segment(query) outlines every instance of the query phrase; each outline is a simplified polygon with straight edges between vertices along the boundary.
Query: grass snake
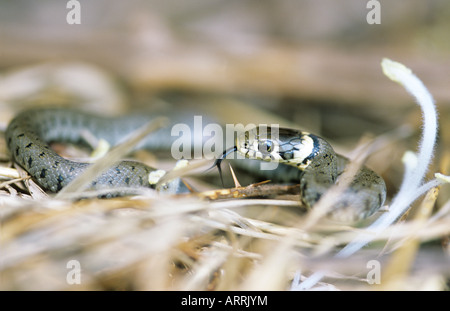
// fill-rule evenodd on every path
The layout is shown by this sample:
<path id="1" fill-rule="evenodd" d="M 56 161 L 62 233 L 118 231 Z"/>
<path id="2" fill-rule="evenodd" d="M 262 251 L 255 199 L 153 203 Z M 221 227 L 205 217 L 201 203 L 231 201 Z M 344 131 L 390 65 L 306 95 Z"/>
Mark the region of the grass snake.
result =
<path id="1" fill-rule="evenodd" d="M 83 143 L 82 131 L 88 131 L 97 137 L 107 140 L 111 145 L 115 145 L 127 134 L 149 121 L 149 116 L 140 114 L 115 118 L 98 117 L 81 111 L 56 108 L 29 109 L 17 115 L 9 124 L 5 134 L 6 141 L 13 160 L 26 170 L 39 185 L 52 192 L 58 192 L 86 169 L 89 164 L 76 162 L 60 157 L 48 144 L 55 141 L 68 142 L 76 144 Z M 292 182 L 300 183 L 303 202 L 311 208 L 320 198 L 338 179 L 349 160 L 335 153 L 330 144 L 318 136 L 292 129 L 278 128 L 278 137 L 269 139 L 261 136 L 259 127 L 237 136 L 233 151 L 237 151 L 251 159 L 277 162 L 281 164 L 277 170 L 260 172 L 255 161 L 246 160 L 235 162 L 256 174 L 262 174 L 275 181 Z M 342 199 L 335 204 L 332 214 L 336 218 L 346 220 L 358 220 L 373 214 L 383 204 L 386 197 L 385 183 L 381 177 L 367 167 L 361 167 Z M 108 189 L 134 187 L 149 187 L 148 176 L 154 169 L 142 163 L 131 161 L 122 161 L 101 174 L 90 186 L 94 189 Z M 160 149 L 169 148 L 174 138 L 170 138 L 170 131 L 152 133 L 138 148 Z"/>

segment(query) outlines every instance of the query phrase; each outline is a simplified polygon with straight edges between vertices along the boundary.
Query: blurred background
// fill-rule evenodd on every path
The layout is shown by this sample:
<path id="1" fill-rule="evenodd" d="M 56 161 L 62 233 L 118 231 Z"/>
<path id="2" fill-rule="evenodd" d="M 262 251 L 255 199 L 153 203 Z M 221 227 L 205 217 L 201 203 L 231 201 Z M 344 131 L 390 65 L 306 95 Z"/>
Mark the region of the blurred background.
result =
<path id="1" fill-rule="evenodd" d="M 67 19 L 74 9 L 65 7 L 70 1 L 45 0 L 37 2 L 19 1 L 0 1 L 0 28 L 1 52 L 0 65 L 3 73 L 19 68 L 49 62 L 80 62 L 97 67 L 123 82 L 129 90 L 150 95 L 167 92 L 214 93 L 262 97 L 261 103 L 271 99 L 288 104 L 289 99 L 323 102 L 344 105 L 376 104 L 380 110 L 388 107 L 392 109 L 410 102 L 401 90 L 383 77 L 379 64 L 384 56 L 406 63 L 424 80 L 440 104 L 448 101 L 450 91 L 445 87 L 448 83 L 450 6 L 446 0 L 395 2 L 381 2 L 380 24 L 369 25 L 366 18 L 370 10 L 365 7 L 369 1 L 354 0 L 342 1 L 323 0 L 319 1 L 266 0 L 223 1 L 217 0 L 169 1 L 135 0 L 125 2 L 100 0 L 90 1 L 78 1 L 80 9 L 80 24 L 68 24 Z"/>

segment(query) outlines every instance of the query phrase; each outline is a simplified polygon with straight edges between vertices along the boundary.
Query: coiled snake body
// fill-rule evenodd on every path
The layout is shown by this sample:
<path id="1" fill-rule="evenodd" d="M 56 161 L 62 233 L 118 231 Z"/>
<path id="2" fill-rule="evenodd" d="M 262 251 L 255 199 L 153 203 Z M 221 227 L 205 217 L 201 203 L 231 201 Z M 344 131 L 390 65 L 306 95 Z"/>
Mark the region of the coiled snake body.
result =
<path id="1" fill-rule="evenodd" d="M 113 119 L 94 116 L 80 111 L 50 108 L 25 111 L 14 118 L 10 123 L 6 131 L 5 136 L 12 158 L 30 174 L 35 181 L 45 189 L 57 193 L 88 167 L 89 163 L 79 163 L 63 158 L 50 148 L 48 142 L 61 141 L 76 143 L 83 142 L 81 132 L 86 129 L 97 137 L 107 140 L 111 145 L 115 145 L 119 140 L 149 120 L 148 116 L 138 115 Z M 234 149 L 251 159 L 279 162 L 281 170 L 270 172 L 277 180 L 292 181 L 292 176 L 299 178 L 303 203 L 312 207 L 328 189 L 335 183 L 348 161 L 344 157 L 337 155 L 329 144 L 323 139 L 315 135 L 291 129 L 277 129 L 278 133 L 277 137 L 262 137 L 258 127 L 237 137 Z M 366 167 L 362 167 L 341 200 L 335 204 L 332 214 L 342 220 L 357 220 L 369 216 L 383 204 L 386 196 L 385 184 L 382 178 Z M 148 174 L 155 169 L 141 163 L 132 161 L 122 161 L 101 174 L 90 186 L 94 189 L 106 189 L 142 187 L 149 187 Z M 163 136 L 171 133 L 158 131 L 138 147 L 154 149 L 167 148 L 171 140 Z M 250 169 L 256 169 L 254 164 Z"/>
<path id="2" fill-rule="evenodd" d="M 50 148 L 49 143 L 57 141 L 79 144 L 84 142 L 82 135 L 83 131 L 88 131 L 98 137 L 107 140 L 111 145 L 115 145 L 126 135 L 130 133 L 138 127 L 148 121 L 147 118 L 136 116 L 114 119 L 104 118 L 73 110 L 47 108 L 49 109 L 35 109 L 23 112 L 14 118 L 10 123 L 6 131 L 5 138 L 12 157 L 17 163 L 27 171 L 40 186 L 52 192 L 57 192 L 67 185 L 86 169 L 89 164 L 76 162 L 63 158 Z M 123 161 L 109 169 L 92 182 L 92 189 L 106 189 L 144 187 L 151 187 L 148 183 L 148 174 L 155 169 L 141 163 L 132 161 Z M 158 145 L 154 140 L 149 142 Z"/>

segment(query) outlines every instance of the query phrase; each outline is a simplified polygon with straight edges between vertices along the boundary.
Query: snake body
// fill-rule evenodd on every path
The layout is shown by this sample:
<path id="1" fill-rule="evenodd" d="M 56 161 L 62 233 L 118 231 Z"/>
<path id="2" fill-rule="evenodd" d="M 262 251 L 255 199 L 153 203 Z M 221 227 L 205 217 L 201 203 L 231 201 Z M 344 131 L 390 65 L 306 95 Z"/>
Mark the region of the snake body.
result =
<path id="1" fill-rule="evenodd" d="M 48 109 L 34 109 L 21 113 L 10 122 L 5 134 L 6 141 L 13 160 L 26 170 L 39 185 L 52 192 L 57 192 L 67 185 L 90 165 L 89 163 L 82 163 L 69 160 L 62 157 L 49 147 L 49 143 L 56 141 L 68 142 L 76 144 L 84 143 L 82 135 L 83 131 L 88 131 L 98 137 L 107 140 L 111 145 L 115 145 L 125 136 L 141 125 L 148 121 L 148 119 L 136 116 L 112 119 L 95 116 L 83 112 L 72 110 L 46 108 Z M 104 189 L 149 187 L 148 176 L 154 169 L 142 163 L 131 161 L 122 161 L 101 174 L 97 179 L 93 181 L 90 189 Z M 154 140 L 150 142 L 157 144 Z"/>
<path id="2" fill-rule="evenodd" d="M 55 141 L 71 142 L 76 144 L 84 142 L 82 132 L 87 131 L 99 138 L 107 140 L 111 145 L 115 145 L 127 134 L 149 121 L 148 115 L 135 115 L 110 119 L 74 110 L 51 108 L 27 110 L 17 115 L 9 124 L 5 134 L 6 141 L 13 160 L 26 170 L 39 185 L 52 192 L 58 192 L 87 168 L 91 164 L 76 162 L 63 158 L 50 148 L 49 143 Z M 235 149 L 251 159 L 277 162 L 281 164 L 279 168 L 266 174 L 269 178 L 276 180 L 300 182 L 303 203 L 312 207 L 320 198 L 338 179 L 349 160 L 335 153 L 332 147 L 323 139 L 315 135 L 291 129 L 278 129 L 277 137 L 263 137 L 258 127 L 237 137 Z M 366 167 L 362 167 L 341 200 L 336 203 L 332 214 L 343 220 L 355 220 L 364 218 L 372 214 L 383 204 L 386 197 L 385 183 L 381 177 Z M 91 189 L 105 189 L 149 187 L 148 176 L 154 169 L 142 163 L 131 161 L 122 161 L 101 174 L 91 185 Z M 171 146 L 170 132 L 159 131 L 140 144 L 137 148 L 163 149 Z M 257 169 L 254 161 L 244 160 L 249 171 Z"/>

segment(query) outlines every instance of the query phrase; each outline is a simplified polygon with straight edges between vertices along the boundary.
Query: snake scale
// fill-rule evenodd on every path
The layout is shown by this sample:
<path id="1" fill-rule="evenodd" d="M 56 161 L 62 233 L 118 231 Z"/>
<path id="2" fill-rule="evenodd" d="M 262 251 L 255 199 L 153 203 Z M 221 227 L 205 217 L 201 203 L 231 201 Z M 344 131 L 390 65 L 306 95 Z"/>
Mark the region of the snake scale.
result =
<path id="1" fill-rule="evenodd" d="M 6 141 L 13 160 L 26 170 L 39 185 L 52 192 L 58 192 L 86 169 L 89 164 L 76 162 L 63 158 L 50 148 L 49 143 L 57 141 L 79 144 L 84 142 L 82 132 L 87 130 L 98 138 L 103 138 L 112 145 L 116 145 L 127 134 L 149 121 L 148 115 L 136 115 L 114 118 L 114 119 L 92 115 L 81 111 L 56 108 L 29 109 L 17 115 L 9 124 L 5 134 Z M 278 137 L 269 139 L 262 136 L 258 127 L 237 136 L 235 141 L 236 145 L 231 151 L 237 151 L 249 159 L 277 162 L 281 164 L 277 170 L 265 172 L 267 176 L 273 180 L 301 183 L 302 201 L 311 208 L 320 198 L 338 179 L 349 160 L 336 154 L 330 144 L 318 136 L 292 129 L 279 128 Z M 385 183 L 381 177 L 367 167 L 362 167 L 354 178 L 342 199 L 336 202 L 330 214 L 335 218 L 347 221 L 359 220 L 369 216 L 379 209 L 386 197 Z M 122 161 L 101 174 L 91 185 L 91 189 L 106 189 L 144 187 L 149 187 L 148 176 L 154 169 L 142 163 L 131 161 Z M 167 136 L 171 132 L 157 131 L 137 147 L 142 148 L 159 149 L 168 147 L 171 141 Z M 253 171 L 258 167 L 245 158 L 247 170 Z"/>

